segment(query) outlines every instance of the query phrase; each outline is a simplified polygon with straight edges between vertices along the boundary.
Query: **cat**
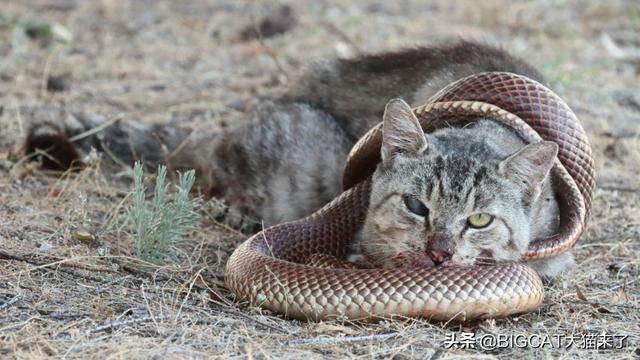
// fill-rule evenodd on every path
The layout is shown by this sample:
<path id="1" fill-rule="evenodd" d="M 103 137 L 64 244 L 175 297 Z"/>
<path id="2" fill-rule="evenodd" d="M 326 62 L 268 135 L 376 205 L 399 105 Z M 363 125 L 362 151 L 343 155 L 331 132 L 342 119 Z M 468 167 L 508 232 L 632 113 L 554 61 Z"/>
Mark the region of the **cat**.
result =
<path id="1" fill-rule="evenodd" d="M 551 144 L 525 146 L 514 134 L 487 119 L 479 119 L 475 125 L 464 129 L 445 129 L 426 135 L 416 126 L 407 104 L 392 98 L 404 98 L 414 106 L 422 105 L 434 93 L 453 81 L 472 74 L 487 71 L 509 71 L 546 83 L 540 73 L 527 63 L 498 48 L 467 41 L 459 41 L 449 45 L 422 47 L 345 59 L 324 60 L 312 64 L 291 81 L 287 88 L 262 101 L 248 116 L 248 121 L 224 131 L 192 132 L 176 123 L 158 124 L 121 120 L 73 143 L 68 139 L 105 121 L 77 113 L 67 114 L 72 121 L 50 121 L 34 125 L 25 141 L 26 152 L 47 148 L 57 161 L 45 164 L 54 167 L 69 167 L 92 147 L 106 152 L 126 165 L 140 159 L 150 167 L 164 162 L 172 170 L 197 169 L 200 192 L 229 202 L 226 212 L 233 225 L 253 231 L 260 227 L 301 218 L 318 209 L 340 193 L 343 166 L 349 150 L 358 138 L 383 118 L 387 131 L 383 148 L 383 161 L 375 172 L 369 212 L 350 257 L 364 261 L 363 248 L 376 266 L 431 265 L 442 263 L 468 264 L 475 261 L 517 261 L 529 242 L 557 229 L 557 204 L 547 176 L 549 164 L 555 155 Z M 543 276 L 554 277 L 572 263 L 571 254 L 533 264 Z M 523 189 L 509 183 L 507 167 L 534 172 L 539 175 L 533 188 Z M 470 229 L 461 222 L 476 214 L 478 223 L 492 217 L 486 229 Z M 394 135 L 412 137 L 419 149 L 401 149 Z M 544 158 L 544 166 L 528 168 L 524 162 L 530 156 Z M 429 215 L 418 215 L 407 212 L 408 205 L 426 210 Z M 442 229 L 440 224 L 454 221 L 454 214 L 456 223 Z"/>
<path id="2" fill-rule="evenodd" d="M 448 265 L 469 265 L 485 262 L 505 262 L 519 259 L 533 239 L 545 238 L 554 234 L 559 226 L 559 210 L 549 175 L 558 151 L 558 144 L 547 141 L 528 145 L 510 130 L 489 119 L 479 119 L 470 126 L 462 128 L 444 128 L 429 134 L 424 134 L 410 106 L 399 98 L 388 102 L 383 118 L 382 162 L 378 166 L 373 176 L 369 208 L 363 227 L 352 246 L 349 261 L 376 267 L 431 267 L 441 263 Z M 560 257 L 531 263 L 540 275 L 552 279 L 573 262 L 571 255 L 567 254 Z"/>

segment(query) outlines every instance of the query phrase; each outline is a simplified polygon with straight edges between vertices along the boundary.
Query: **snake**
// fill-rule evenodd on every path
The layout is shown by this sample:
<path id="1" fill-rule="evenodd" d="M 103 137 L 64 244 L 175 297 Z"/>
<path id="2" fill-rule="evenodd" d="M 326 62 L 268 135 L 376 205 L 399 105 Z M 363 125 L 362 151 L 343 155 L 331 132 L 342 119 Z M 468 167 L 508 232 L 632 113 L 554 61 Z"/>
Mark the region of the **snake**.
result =
<path id="1" fill-rule="evenodd" d="M 562 99 L 543 84 L 521 75 L 505 72 L 485 72 L 471 75 L 451 83 L 435 94 L 423 105 L 413 109 L 424 131 L 429 132 L 442 127 L 461 127 L 486 117 L 509 127 L 528 144 L 545 140 L 557 142 L 559 150 L 550 174 L 560 209 L 560 224 L 554 236 L 532 240 L 520 261 L 494 264 L 421 268 L 379 268 L 367 269 L 309 264 L 318 254 L 338 259 L 346 255 L 349 245 L 363 224 L 366 216 L 373 174 L 379 162 L 382 139 L 382 122 L 376 125 L 360 138 L 348 154 L 343 174 L 343 193 L 314 213 L 302 219 L 268 227 L 252 236 L 238 246 L 227 261 L 224 273 L 226 288 L 238 298 L 256 306 L 289 318 L 315 321 L 333 319 L 369 321 L 378 319 L 421 318 L 437 321 L 466 321 L 489 318 L 498 318 L 535 311 L 544 299 L 544 286 L 538 274 L 526 262 L 557 255 L 572 248 L 585 230 L 595 186 L 594 164 L 590 145 L 584 130 L 574 113 Z"/>

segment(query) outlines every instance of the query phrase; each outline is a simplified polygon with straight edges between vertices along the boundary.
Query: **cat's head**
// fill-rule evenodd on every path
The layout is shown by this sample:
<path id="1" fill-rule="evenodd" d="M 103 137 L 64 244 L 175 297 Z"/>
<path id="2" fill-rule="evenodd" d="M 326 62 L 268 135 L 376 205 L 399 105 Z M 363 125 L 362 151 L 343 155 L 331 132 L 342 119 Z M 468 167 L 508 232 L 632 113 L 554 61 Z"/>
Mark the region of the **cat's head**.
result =
<path id="1" fill-rule="evenodd" d="M 417 261 L 423 254 L 451 256 L 450 261 L 456 264 L 472 264 L 483 260 L 508 261 L 520 259 L 531 239 L 533 226 L 540 226 L 535 217 L 539 215 L 539 203 L 550 200 L 542 189 L 557 154 L 557 145 L 551 141 L 527 145 L 511 153 L 507 153 L 496 144 L 485 140 L 487 127 L 447 130 L 425 135 L 411 109 L 404 101 L 397 99 L 389 102 L 386 108 L 383 121 L 383 142 L 381 152 L 382 161 L 374 175 L 369 209 L 363 230 L 363 237 L 359 244 L 363 253 L 376 265 L 389 267 Z"/>

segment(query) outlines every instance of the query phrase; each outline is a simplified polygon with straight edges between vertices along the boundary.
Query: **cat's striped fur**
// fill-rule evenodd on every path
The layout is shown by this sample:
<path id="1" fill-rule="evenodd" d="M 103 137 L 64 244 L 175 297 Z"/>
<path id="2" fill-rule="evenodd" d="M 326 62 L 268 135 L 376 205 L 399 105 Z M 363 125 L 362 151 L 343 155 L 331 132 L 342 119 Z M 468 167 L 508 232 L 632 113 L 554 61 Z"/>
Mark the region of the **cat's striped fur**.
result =
<path id="1" fill-rule="evenodd" d="M 531 66 L 499 49 L 475 43 L 461 41 L 451 45 L 410 49 L 397 52 L 315 62 L 290 82 L 290 86 L 260 105 L 243 124 L 221 132 L 191 132 L 175 123 L 161 125 L 130 121 L 120 121 L 98 133 L 74 144 L 75 150 L 106 149 L 127 165 L 140 158 L 151 166 L 164 161 L 173 169 L 196 168 L 203 193 L 227 200 L 230 205 L 229 213 L 255 219 L 255 223 L 263 226 L 306 216 L 340 193 L 340 178 L 347 152 L 357 139 L 382 119 L 385 106 L 391 98 L 403 98 L 413 105 L 419 105 L 443 86 L 464 76 L 485 71 L 507 71 L 521 74 L 543 82 L 542 76 Z M 519 211 L 528 216 L 526 233 L 511 242 L 496 242 L 496 247 L 513 247 L 512 253 L 520 252 L 528 241 L 551 232 L 556 220 L 540 216 L 539 211 L 522 204 L 522 199 L 505 195 L 503 185 L 491 181 L 497 163 L 523 145 L 515 140 L 498 140 L 488 134 L 503 134 L 509 139 L 508 130 L 497 129 L 489 122 L 483 122 L 469 129 L 459 130 L 443 130 L 428 136 L 430 165 L 406 162 L 401 172 L 378 172 L 371 205 L 377 206 L 386 184 L 406 182 L 406 186 L 415 186 L 425 196 L 431 193 L 432 212 L 444 215 L 465 204 L 471 195 L 504 196 L 505 211 Z M 61 156 L 75 157 L 66 139 L 101 122 L 77 116 L 72 125 L 58 123 L 34 126 L 27 140 L 26 149 L 59 147 Z M 396 210 L 389 209 L 382 218 L 372 211 L 363 232 L 362 242 L 375 240 L 371 229 L 381 228 L 382 222 L 403 223 L 405 227 L 414 226 L 413 233 L 428 238 L 428 231 L 418 229 L 418 225 L 395 215 Z M 553 198 L 546 182 L 542 182 L 540 199 Z M 443 187 L 440 201 L 433 199 L 433 186 Z M 456 140 L 461 136 L 475 141 L 458 148 Z M 73 159 L 59 159 L 58 164 L 69 165 Z M 557 266 L 546 275 L 555 275 L 562 266 Z M 512 223 L 511 228 L 524 227 L 524 223 Z M 409 241 L 399 235 L 397 245 Z M 503 260 L 515 259 L 515 255 L 504 255 Z"/>

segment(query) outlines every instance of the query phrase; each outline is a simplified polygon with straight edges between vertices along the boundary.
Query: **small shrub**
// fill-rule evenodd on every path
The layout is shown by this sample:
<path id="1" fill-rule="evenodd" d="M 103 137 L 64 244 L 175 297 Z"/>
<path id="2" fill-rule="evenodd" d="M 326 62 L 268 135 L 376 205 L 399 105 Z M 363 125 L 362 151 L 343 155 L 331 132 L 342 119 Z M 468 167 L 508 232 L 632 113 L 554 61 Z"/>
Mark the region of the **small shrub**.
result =
<path id="1" fill-rule="evenodd" d="M 134 169 L 134 192 L 133 205 L 129 212 L 129 218 L 133 225 L 133 235 L 135 242 L 135 253 L 137 257 L 155 264 L 162 265 L 170 258 L 175 257 L 176 249 L 185 242 L 185 237 L 196 228 L 200 217 L 197 211 L 201 200 L 199 198 L 189 199 L 189 193 L 195 181 L 195 171 L 191 170 L 184 173 L 179 173 L 179 185 L 172 202 L 168 195 L 170 184 L 166 182 L 166 166 L 158 166 L 153 199 L 147 202 L 145 195 L 146 189 L 143 180 L 143 168 L 140 162 L 136 162 Z"/>

